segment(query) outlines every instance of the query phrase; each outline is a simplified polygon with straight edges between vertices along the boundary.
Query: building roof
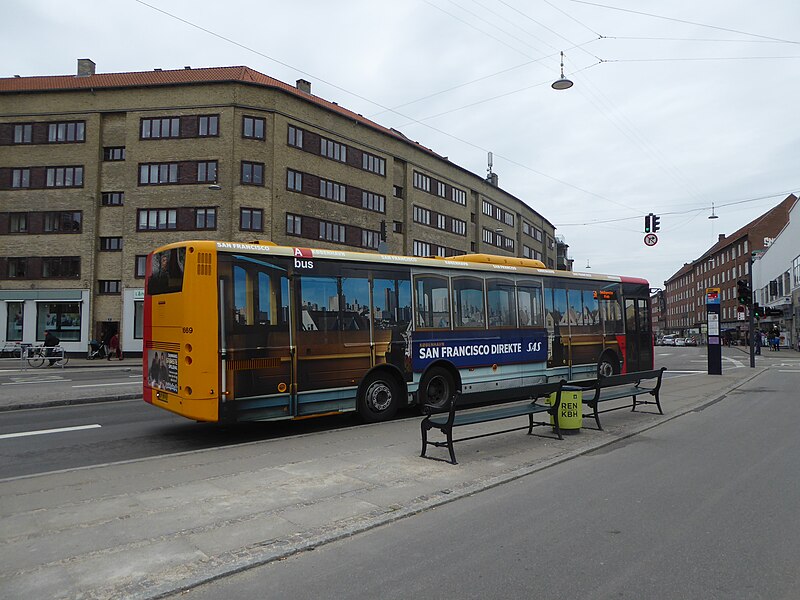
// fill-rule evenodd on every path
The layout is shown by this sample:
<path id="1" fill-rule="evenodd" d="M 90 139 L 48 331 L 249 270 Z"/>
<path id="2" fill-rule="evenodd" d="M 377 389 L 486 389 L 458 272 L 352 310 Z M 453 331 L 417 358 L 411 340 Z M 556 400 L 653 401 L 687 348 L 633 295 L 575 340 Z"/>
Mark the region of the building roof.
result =
<path id="1" fill-rule="evenodd" d="M 246 66 L 231 66 L 227 67 L 191 68 L 115 73 L 102 73 L 82 76 L 74 75 L 44 76 L 0 78 L 0 94 L 75 91 L 219 83 L 235 83 L 262 86 L 280 90 L 303 99 L 401 141 L 450 164 L 460 170 L 482 180 L 480 176 L 450 161 L 445 157 L 405 136 L 400 131 L 382 126 L 337 104 L 301 90 L 294 86 L 263 74 Z M 554 225 L 540 213 L 509 192 L 501 190 L 510 197 L 526 205 L 551 226 Z"/>

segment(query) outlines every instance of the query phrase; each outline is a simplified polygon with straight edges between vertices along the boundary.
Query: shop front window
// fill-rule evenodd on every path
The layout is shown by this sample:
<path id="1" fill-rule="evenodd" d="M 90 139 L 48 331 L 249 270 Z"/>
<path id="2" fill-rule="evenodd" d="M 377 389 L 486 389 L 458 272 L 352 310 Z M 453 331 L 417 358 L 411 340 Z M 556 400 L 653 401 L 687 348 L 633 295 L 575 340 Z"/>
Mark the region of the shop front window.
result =
<path id="1" fill-rule="evenodd" d="M 23 304 L 20 302 L 8 302 L 7 308 L 6 341 L 22 341 L 23 321 Z"/>
<path id="2" fill-rule="evenodd" d="M 134 301 L 134 333 L 133 335 L 134 339 L 143 339 L 143 311 L 144 301 Z"/>
<path id="3" fill-rule="evenodd" d="M 79 341 L 81 336 L 81 303 L 39 303 L 37 309 L 37 320 L 36 337 L 37 341 L 44 341 L 45 331 L 50 331 L 62 341 Z"/>

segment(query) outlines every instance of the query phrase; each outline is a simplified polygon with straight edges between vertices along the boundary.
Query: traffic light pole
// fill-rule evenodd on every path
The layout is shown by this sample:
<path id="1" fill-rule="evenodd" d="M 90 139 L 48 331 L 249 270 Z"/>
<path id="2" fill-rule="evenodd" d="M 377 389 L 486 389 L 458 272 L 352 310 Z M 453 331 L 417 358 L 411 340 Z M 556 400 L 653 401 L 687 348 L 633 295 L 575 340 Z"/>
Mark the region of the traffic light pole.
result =
<path id="1" fill-rule="evenodd" d="M 748 309 L 749 315 L 749 326 L 750 348 L 750 367 L 755 368 L 755 354 L 756 340 L 754 307 L 754 303 L 752 295 L 753 291 L 753 254 L 751 253 L 749 257 L 748 278 L 749 289 L 751 295 Z M 758 334 L 760 337 L 760 332 Z"/>

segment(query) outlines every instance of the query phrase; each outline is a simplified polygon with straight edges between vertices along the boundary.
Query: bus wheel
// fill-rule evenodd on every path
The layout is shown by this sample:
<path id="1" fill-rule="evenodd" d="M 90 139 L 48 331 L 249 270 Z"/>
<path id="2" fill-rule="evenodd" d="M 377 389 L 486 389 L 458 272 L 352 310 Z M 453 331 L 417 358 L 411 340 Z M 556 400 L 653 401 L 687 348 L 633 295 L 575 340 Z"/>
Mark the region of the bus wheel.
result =
<path id="1" fill-rule="evenodd" d="M 439 408 L 444 407 L 455 391 L 455 382 L 453 376 L 448 370 L 441 367 L 432 367 L 426 374 L 419 387 L 419 395 L 421 405 L 429 405 Z"/>
<path id="2" fill-rule="evenodd" d="M 363 391 L 358 402 L 358 414 L 367 423 L 384 421 L 392 418 L 398 410 L 401 393 L 399 386 L 393 377 L 385 373 L 377 373 L 369 376 L 363 387 Z"/>
<path id="3" fill-rule="evenodd" d="M 606 377 L 617 374 L 619 371 L 619 365 L 615 356 L 611 353 L 603 354 L 598 364 L 597 370 L 598 376 Z"/>

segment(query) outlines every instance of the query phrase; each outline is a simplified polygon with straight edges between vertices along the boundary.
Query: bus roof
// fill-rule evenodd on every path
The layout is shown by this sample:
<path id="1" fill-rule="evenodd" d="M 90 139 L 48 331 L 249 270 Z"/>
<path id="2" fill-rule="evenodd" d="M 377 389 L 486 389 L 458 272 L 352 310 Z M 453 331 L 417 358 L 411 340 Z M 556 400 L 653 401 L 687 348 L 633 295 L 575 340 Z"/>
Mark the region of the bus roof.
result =
<path id="1" fill-rule="evenodd" d="M 280 246 L 270 241 L 232 242 L 201 240 L 190 240 L 166 245 L 153 252 L 157 252 L 164 249 L 192 245 L 206 251 L 214 249 L 218 252 L 227 253 L 247 252 L 248 253 L 303 258 L 336 259 L 349 261 L 437 268 L 447 267 L 454 268 L 466 268 L 475 270 L 511 273 L 522 273 L 556 276 L 584 280 L 610 281 L 649 285 L 645 279 L 612 275 L 548 269 L 541 261 L 531 259 L 485 254 L 468 254 L 443 258 L 439 257 L 419 257 L 369 252 L 302 247 Z"/>

